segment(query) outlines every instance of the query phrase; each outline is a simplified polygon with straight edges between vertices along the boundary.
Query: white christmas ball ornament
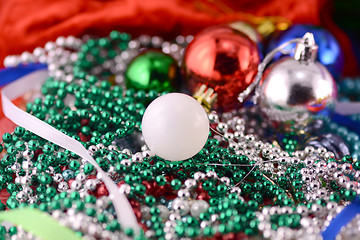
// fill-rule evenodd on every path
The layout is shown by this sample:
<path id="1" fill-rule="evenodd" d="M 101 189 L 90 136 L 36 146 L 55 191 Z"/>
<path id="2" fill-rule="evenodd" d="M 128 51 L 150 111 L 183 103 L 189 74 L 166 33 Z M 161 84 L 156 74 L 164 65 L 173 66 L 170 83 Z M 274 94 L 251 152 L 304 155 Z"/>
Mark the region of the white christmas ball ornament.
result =
<path id="1" fill-rule="evenodd" d="M 209 123 L 207 115 L 202 106 L 193 98 L 188 95 L 179 93 L 170 93 L 157 98 L 147 107 L 142 120 L 142 133 L 145 141 L 149 148 L 158 156 L 167 160 L 178 161 L 187 159 L 193 156 L 199 152 L 205 144 L 207 140 L 209 132 Z"/>

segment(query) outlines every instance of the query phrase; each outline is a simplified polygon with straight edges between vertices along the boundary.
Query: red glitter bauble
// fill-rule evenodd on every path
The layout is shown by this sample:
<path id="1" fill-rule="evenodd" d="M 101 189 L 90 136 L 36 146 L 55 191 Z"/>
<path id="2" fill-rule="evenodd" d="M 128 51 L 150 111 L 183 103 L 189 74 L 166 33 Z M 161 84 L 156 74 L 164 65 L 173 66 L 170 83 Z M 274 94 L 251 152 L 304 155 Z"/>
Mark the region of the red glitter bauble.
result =
<path id="1" fill-rule="evenodd" d="M 216 110 L 229 111 L 240 105 L 237 99 L 238 94 L 245 90 L 250 83 L 254 80 L 261 57 L 257 44 L 244 34 L 235 29 L 225 25 L 221 25 L 208 28 L 196 35 L 194 39 L 187 47 L 184 58 L 184 68 L 187 80 L 186 82 L 187 86 L 192 93 L 201 85 L 204 84 L 209 87 L 213 88 L 218 95 L 218 98 L 214 106 Z"/>

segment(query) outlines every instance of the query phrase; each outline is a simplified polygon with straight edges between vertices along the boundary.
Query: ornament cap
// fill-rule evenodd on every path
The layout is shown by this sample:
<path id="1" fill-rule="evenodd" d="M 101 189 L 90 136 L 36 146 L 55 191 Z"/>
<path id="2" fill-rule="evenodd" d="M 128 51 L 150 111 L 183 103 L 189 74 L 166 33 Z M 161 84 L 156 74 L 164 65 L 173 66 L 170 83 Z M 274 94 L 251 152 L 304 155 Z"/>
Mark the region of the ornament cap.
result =
<path id="1" fill-rule="evenodd" d="M 214 92 L 214 89 L 210 88 L 209 88 L 204 84 L 202 84 L 196 91 L 193 96 L 199 103 L 203 106 L 207 113 L 209 113 L 211 108 L 217 97 L 217 93 Z"/>
<path id="2" fill-rule="evenodd" d="M 294 59 L 300 62 L 307 64 L 314 62 L 317 56 L 318 49 L 318 45 L 316 45 L 315 41 L 314 36 L 312 33 L 308 32 L 303 36 L 302 41 L 301 41 L 297 43 L 294 56 Z"/>

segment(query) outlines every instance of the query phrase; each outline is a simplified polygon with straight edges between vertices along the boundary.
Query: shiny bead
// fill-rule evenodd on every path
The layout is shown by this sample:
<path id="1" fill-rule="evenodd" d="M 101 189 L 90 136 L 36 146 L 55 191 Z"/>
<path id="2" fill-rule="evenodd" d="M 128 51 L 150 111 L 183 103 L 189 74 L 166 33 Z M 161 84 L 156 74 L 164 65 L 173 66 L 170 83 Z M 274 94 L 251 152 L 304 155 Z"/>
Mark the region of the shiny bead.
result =
<path id="1" fill-rule="evenodd" d="M 346 163 L 342 164 L 341 168 L 345 174 L 350 174 L 353 169 L 352 165 L 349 163 Z"/>
<path id="2" fill-rule="evenodd" d="M 217 176 L 216 172 L 212 171 L 210 171 L 206 173 L 206 176 L 210 178 L 217 178 Z"/>
<path id="3" fill-rule="evenodd" d="M 227 131 L 228 127 L 229 126 L 225 123 L 220 122 L 217 127 L 217 130 L 221 132 L 221 133 L 225 133 Z"/>
<path id="4" fill-rule="evenodd" d="M 129 194 L 130 194 L 131 189 L 130 185 L 126 184 L 122 184 L 119 189 L 120 192 L 128 195 Z"/>
<path id="5" fill-rule="evenodd" d="M 306 146 L 304 150 L 306 154 L 310 154 L 314 152 L 315 151 L 314 147 L 311 146 L 307 146 L 307 148 Z"/>
<path id="6" fill-rule="evenodd" d="M 158 205 L 157 207 L 160 211 L 159 217 L 160 215 L 161 219 L 165 220 L 168 219 L 168 218 L 170 214 L 169 209 L 166 207 L 162 205 Z"/>
<path id="7" fill-rule="evenodd" d="M 196 200 L 194 204 L 193 202 L 191 206 L 190 212 L 193 217 L 198 218 L 201 213 L 206 212 L 209 206 L 209 205 L 206 201 L 202 200 Z"/>
<path id="8" fill-rule="evenodd" d="M 96 183 L 93 179 L 89 179 L 85 181 L 85 187 L 90 190 L 95 190 L 97 184 Z"/>
<path id="9" fill-rule="evenodd" d="M 179 198 L 184 198 L 186 199 L 190 197 L 190 193 L 189 190 L 185 189 L 181 189 L 177 192 L 179 193 L 177 194 Z"/>
<path id="10" fill-rule="evenodd" d="M 62 174 L 58 173 L 54 175 L 53 178 L 55 182 L 60 182 L 64 179 L 63 178 Z"/>
<path id="11" fill-rule="evenodd" d="M 221 177 L 220 180 L 222 182 L 226 184 L 226 185 L 230 185 L 230 179 L 227 177 Z"/>
<path id="12" fill-rule="evenodd" d="M 218 115 L 214 114 L 215 113 L 211 113 L 207 116 L 209 117 L 209 121 L 212 123 L 217 123 L 219 120 Z"/>
<path id="13" fill-rule="evenodd" d="M 80 182 L 76 180 L 72 181 L 71 185 L 71 189 L 75 190 L 79 190 L 81 187 L 81 182 Z"/>
<path id="14" fill-rule="evenodd" d="M 185 186 L 189 189 L 194 188 L 196 185 L 196 181 L 193 179 L 187 179 L 184 184 L 185 184 Z"/>
<path id="15" fill-rule="evenodd" d="M 60 182 L 58 185 L 58 190 L 60 191 L 64 191 L 68 189 L 69 187 L 67 183 L 65 182 Z"/>
<path id="16" fill-rule="evenodd" d="M 173 201 L 172 206 L 172 208 L 182 216 L 183 216 L 189 213 L 190 209 L 190 207 L 187 201 L 185 200 L 179 199 L 181 198 L 177 198 Z"/>
<path id="17" fill-rule="evenodd" d="M 206 176 L 206 174 L 201 172 L 198 172 L 194 173 L 194 179 L 197 180 L 204 179 Z"/>
<path id="18" fill-rule="evenodd" d="M 75 176 L 74 172 L 73 171 L 68 169 L 68 170 L 63 171 L 62 175 L 63 175 L 65 181 L 67 181 L 74 178 Z"/>

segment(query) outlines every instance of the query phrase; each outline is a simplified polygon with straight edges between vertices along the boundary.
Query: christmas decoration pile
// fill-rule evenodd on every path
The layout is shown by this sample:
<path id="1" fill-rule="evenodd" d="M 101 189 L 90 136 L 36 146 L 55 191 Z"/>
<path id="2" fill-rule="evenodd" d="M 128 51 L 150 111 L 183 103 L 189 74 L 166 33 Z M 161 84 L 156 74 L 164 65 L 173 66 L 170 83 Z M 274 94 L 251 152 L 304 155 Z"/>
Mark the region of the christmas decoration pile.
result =
<path id="1" fill-rule="evenodd" d="M 265 57 L 263 63 L 259 44 L 244 32 L 229 25 L 211 27 L 195 37 L 178 36 L 174 41 L 166 41 L 158 37 L 141 36 L 133 40 L 128 34 L 115 31 L 105 38 L 91 38 L 61 37 L 30 53 L 6 57 L 5 64 L 8 68 L 24 64 L 47 64 L 48 77 L 42 86 L 40 95 L 26 105 L 28 113 L 81 143 L 103 172 L 84 158 L 20 126 L 11 133 L 4 133 L 1 144 L 0 183 L 6 202 L 0 204 L 0 208 L 5 212 L 26 209 L 43 211 L 73 233 L 73 238 L 97 239 L 321 239 L 330 223 L 360 192 L 360 139 L 357 133 L 331 120 L 333 104 L 337 97 L 337 86 L 326 67 L 315 61 L 317 46 L 311 33 L 295 41 L 297 45 L 294 56 L 275 61 L 274 65 L 266 68 L 271 59 Z M 133 229 L 120 220 L 131 216 L 119 216 L 115 198 L 103 174 L 109 177 L 129 202 L 139 227 Z M 38 232 L 20 223 L 0 227 L 0 238 L 36 239 Z M 354 219 L 338 233 L 339 240 L 360 234 L 358 218 Z M 340 96 L 352 98 L 356 93 L 349 95 L 351 79 L 340 84 Z M 353 121 L 359 121 L 359 115 L 353 115 Z M 278 52 L 284 49 L 276 45 Z M 183 93 L 168 93 L 175 90 Z M 264 78 L 260 78 L 266 67 Z"/>

